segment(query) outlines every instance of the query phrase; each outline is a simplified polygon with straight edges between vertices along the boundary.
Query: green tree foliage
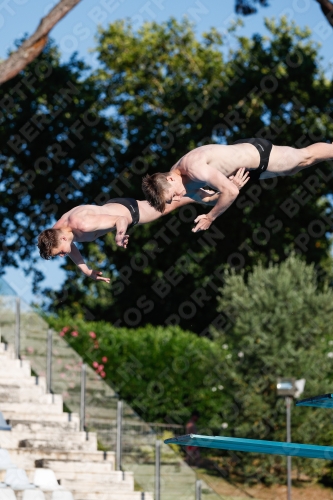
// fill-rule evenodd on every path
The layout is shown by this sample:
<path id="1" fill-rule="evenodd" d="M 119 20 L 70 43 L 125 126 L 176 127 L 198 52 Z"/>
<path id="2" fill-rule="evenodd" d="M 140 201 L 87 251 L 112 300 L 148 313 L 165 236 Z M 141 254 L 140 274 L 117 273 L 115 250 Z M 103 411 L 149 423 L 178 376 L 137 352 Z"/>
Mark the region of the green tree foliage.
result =
<path id="1" fill-rule="evenodd" d="M 219 310 L 229 317 L 229 326 L 223 331 L 216 332 L 216 343 L 228 344 L 230 357 L 228 390 L 234 399 L 233 411 L 226 412 L 225 419 L 229 424 L 228 433 L 233 436 L 256 439 L 284 441 L 286 437 L 285 406 L 283 398 L 276 398 L 276 383 L 278 377 L 306 378 L 305 391 L 302 398 L 331 392 L 332 369 L 333 309 L 333 292 L 326 286 L 320 291 L 313 266 L 309 266 L 295 256 L 291 256 L 283 264 L 265 267 L 257 265 L 245 280 L 244 274 L 227 273 L 219 301 Z M 293 407 L 292 412 L 292 442 L 332 445 L 331 413 L 323 409 Z M 235 468 L 239 474 L 269 482 L 285 468 L 285 461 L 280 458 L 238 454 L 239 461 Z M 293 459 L 299 471 L 319 475 L 327 464 L 319 460 Z"/>
<path id="2" fill-rule="evenodd" d="M 301 146 L 331 137 L 333 125 L 330 116 L 332 101 L 332 85 L 322 75 L 318 66 L 316 48 L 309 39 L 309 34 L 284 21 L 277 24 L 270 22 L 271 40 L 264 40 L 260 36 L 239 39 L 239 49 L 225 55 L 224 39 L 213 29 L 198 41 L 190 24 L 172 21 L 162 24 L 146 24 L 137 31 L 124 22 L 116 22 L 100 33 L 97 50 L 101 68 L 92 77 L 117 125 L 120 139 L 118 148 L 114 148 L 111 161 L 118 178 L 114 180 L 106 174 L 99 201 L 118 196 L 133 196 L 142 199 L 141 180 L 145 172 L 167 171 L 181 156 L 194 147 L 209 143 L 231 143 L 240 138 L 262 135 L 281 145 Z M 176 324 L 196 332 L 205 332 L 208 325 L 216 319 L 216 291 L 221 282 L 221 264 L 249 270 L 258 259 L 280 261 L 293 249 L 304 252 L 308 262 L 322 263 L 330 246 L 325 232 L 330 226 L 320 214 L 330 215 L 331 207 L 321 196 L 331 192 L 333 175 L 331 166 L 320 165 L 320 169 L 313 169 L 291 178 L 281 178 L 246 186 L 237 201 L 224 215 L 216 220 L 210 232 L 203 234 L 191 234 L 192 222 L 196 215 L 205 210 L 197 206 L 186 207 L 170 218 L 161 219 L 152 225 L 133 228 L 128 249 L 114 252 L 110 246 L 99 257 L 102 270 L 112 273 L 113 284 L 111 288 L 77 278 L 77 271 L 67 264 L 68 274 L 65 288 L 71 312 L 91 311 L 91 318 L 102 318 L 122 326 L 134 327 L 144 323 L 161 324 Z M 292 212 L 282 204 L 292 197 L 299 200 Z M 90 245 L 89 256 L 96 262 L 95 246 Z"/>
<path id="3" fill-rule="evenodd" d="M 0 269 L 7 265 L 15 265 L 17 257 L 24 260 L 29 268 L 36 258 L 36 237 L 43 228 L 49 226 L 55 218 L 76 205 L 90 202 L 100 191 L 100 172 L 97 166 L 97 160 L 102 161 L 101 149 L 105 137 L 112 132 L 112 120 L 107 120 L 100 115 L 99 91 L 93 81 L 86 79 L 86 66 L 72 57 L 69 63 L 60 63 L 60 56 L 56 48 L 50 43 L 43 53 L 19 75 L 0 87 L 0 135 L 1 139 L 0 172 L 1 205 L 0 212 L 1 242 Z M 107 143 L 111 148 L 111 140 Z M 40 278 L 39 272 L 35 278 Z"/>
<path id="4" fill-rule="evenodd" d="M 2 207 L 0 211 L 1 241 L 1 267 L 13 263 L 16 255 L 31 263 L 38 232 L 75 205 L 86 203 L 102 204 L 111 197 L 132 196 L 142 199 L 141 178 L 147 172 L 166 171 L 184 154 L 194 147 L 213 142 L 230 143 L 240 138 L 263 135 L 280 144 L 300 146 L 332 136 L 332 84 L 323 77 L 317 64 L 317 53 L 307 34 L 283 21 L 279 24 L 270 23 L 271 40 L 263 40 L 258 36 L 239 39 L 239 49 L 225 55 L 226 48 L 220 35 L 213 29 L 199 41 L 188 23 L 172 21 L 160 25 L 148 24 L 136 31 L 125 23 L 117 22 L 99 34 L 98 53 L 101 68 L 92 75 L 88 74 L 83 64 L 73 59 L 67 64 L 60 63 L 56 49 L 51 46 L 19 76 L 2 86 L 0 100 L 3 111 L 0 123 L 1 151 L 0 163 Z M 112 276 L 112 285 L 93 282 L 82 277 L 68 259 L 64 265 L 68 278 L 63 289 L 53 297 L 55 310 L 68 306 L 71 312 L 132 327 L 148 323 L 157 324 L 171 323 L 198 332 L 205 332 L 208 325 L 216 319 L 216 292 L 220 283 L 224 265 L 249 270 L 258 259 L 280 261 L 294 248 L 305 253 L 308 262 L 323 263 L 330 245 L 325 230 L 330 228 L 331 206 L 321 197 L 331 192 L 333 175 L 330 165 L 321 165 L 295 177 L 247 185 L 234 205 L 204 234 L 191 234 L 193 218 L 207 209 L 192 205 L 153 224 L 133 228 L 127 251 L 116 249 L 112 235 L 82 247 L 89 264 Z M 293 210 L 280 207 L 291 196 L 296 201 Z"/>
<path id="5" fill-rule="evenodd" d="M 235 9 L 236 13 L 246 16 L 257 12 L 257 6 L 261 6 L 266 7 L 270 4 L 269 0 L 235 0 Z M 318 3 L 324 15 L 329 23 L 333 28 L 333 3 L 329 0 L 312 0 Z"/>
<path id="6" fill-rule="evenodd" d="M 268 0 L 235 0 L 235 9 L 236 13 L 246 16 L 257 12 L 257 5 L 263 6 L 267 7 L 269 5 Z"/>
<path id="7" fill-rule="evenodd" d="M 81 320 L 74 320 L 69 316 L 63 315 L 59 318 L 51 317 L 46 318 L 51 326 L 64 335 L 66 339 L 85 360 L 91 364 L 120 395 L 124 399 L 148 422 L 162 421 L 184 425 L 195 408 L 202 414 L 199 424 L 202 432 L 210 432 L 211 427 L 218 430 L 221 426 L 221 407 L 228 398 L 222 386 L 222 382 L 225 378 L 224 362 L 226 354 L 225 350 L 207 339 L 198 337 L 192 333 L 183 331 L 178 327 L 165 328 L 148 326 L 136 329 L 116 328 L 105 322 L 88 322 Z"/>

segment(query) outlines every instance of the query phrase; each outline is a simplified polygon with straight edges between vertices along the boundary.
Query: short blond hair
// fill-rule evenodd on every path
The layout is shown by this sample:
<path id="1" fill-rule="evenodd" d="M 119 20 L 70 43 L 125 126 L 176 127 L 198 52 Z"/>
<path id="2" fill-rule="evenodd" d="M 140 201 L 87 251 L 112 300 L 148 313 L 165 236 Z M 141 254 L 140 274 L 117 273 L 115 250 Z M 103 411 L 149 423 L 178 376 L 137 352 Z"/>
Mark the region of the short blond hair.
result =
<path id="1" fill-rule="evenodd" d="M 165 197 L 166 193 L 170 187 L 170 185 L 167 180 L 167 177 L 171 175 L 169 171 L 165 173 L 156 173 L 152 175 L 147 175 L 143 178 L 142 183 L 142 189 L 147 200 L 150 205 L 157 210 L 162 213 L 165 209 L 166 204 Z"/>

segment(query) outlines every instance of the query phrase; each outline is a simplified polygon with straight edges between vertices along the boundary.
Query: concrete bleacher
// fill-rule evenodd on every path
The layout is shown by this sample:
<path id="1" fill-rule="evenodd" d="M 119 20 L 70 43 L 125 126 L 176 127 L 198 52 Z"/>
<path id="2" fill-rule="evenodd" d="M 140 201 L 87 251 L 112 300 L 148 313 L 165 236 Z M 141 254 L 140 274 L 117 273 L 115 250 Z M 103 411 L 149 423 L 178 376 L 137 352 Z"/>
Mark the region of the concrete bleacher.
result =
<path id="1" fill-rule="evenodd" d="M 81 373 L 82 359 L 68 342 L 68 338 L 60 336 L 57 332 L 53 332 L 52 347 L 52 391 L 63 396 L 64 408 L 68 413 L 54 413 L 50 416 L 42 413 L 17 413 L 7 410 L 6 417 L 10 416 L 11 422 L 17 429 L 35 431 L 45 429 L 46 423 L 50 430 L 79 430 L 79 418 L 76 412 L 80 412 Z M 135 498 L 141 500 L 151 498 L 143 491 L 153 491 L 155 486 L 155 443 L 157 439 L 162 440 L 174 433 L 183 434 L 184 429 L 175 429 L 178 425 L 151 424 L 143 421 L 129 405 L 123 402 L 122 445 L 122 469 L 125 473 L 125 479 L 133 472 L 135 481 Z M 107 461 L 114 460 L 112 451 L 116 449 L 117 404 L 119 397 L 114 388 L 107 383 L 88 365 L 86 371 L 86 398 L 85 429 L 97 434 L 99 448 L 107 451 Z M 40 315 L 35 312 L 21 300 L 20 329 L 20 351 L 23 361 L 30 360 L 33 372 L 40 377 L 29 377 L 23 381 L 27 388 L 34 386 L 42 386 L 42 395 L 46 393 L 46 384 L 47 334 L 49 326 Z M 196 474 L 182 459 L 181 455 L 162 442 L 161 451 L 161 493 L 163 500 L 195 500 L 195 488 Z M 16 297 L 12 293 L 2 295 L 0 279 L 0 335 L 8 343 L 14 344 L 16 327 L 15 318 Z M 80 462 L 83 454 L 79 451 L 68 452 L 57 448 L 56 453 L 50 448 L 34 446 L 34 455 L 37 460 L 67 460 Z M 9 450 L 14 459 L 18 456 L 27 469 L 35 466 L 30 463 L 30 447 L 25 448 L 21 446 L 14 450 Z M 202 500 L 217 500 L 222 499 L 206 482 L 202 482 Z M 93 462 L 104 461 L 103 454 L 91 451 L 90 456 L 94 455 Z M 12 386 L 20 387 L 22 382 L 13 377 L 7 379 Z M 27 446 L 29 440 L 22 440 L 21 444 Z M 119 493 L 118 499 L 124 498 Z M 86 497 L 77 495 L 82 500 Z M 83 459 L 88 462 L 88 458 Z"/>
<path id="2" fill-rule="evenodd" d="M 0 473 L 0 500 L 152 500 L 152 494 L 134 491 L 134 481 L 132 472 L 115 471 L 114 453 L 97 451 L 97 437 L 95 432 L 79 432 L 79 416 L 75 413 L 63 413 L 63 396 L 56 394 L 46 394 L 45 378 L 31 376 L 30 360 L 15 360 L 13 347 L 0 343 L 0 410 L 10 429 L 0 431 Z"/>

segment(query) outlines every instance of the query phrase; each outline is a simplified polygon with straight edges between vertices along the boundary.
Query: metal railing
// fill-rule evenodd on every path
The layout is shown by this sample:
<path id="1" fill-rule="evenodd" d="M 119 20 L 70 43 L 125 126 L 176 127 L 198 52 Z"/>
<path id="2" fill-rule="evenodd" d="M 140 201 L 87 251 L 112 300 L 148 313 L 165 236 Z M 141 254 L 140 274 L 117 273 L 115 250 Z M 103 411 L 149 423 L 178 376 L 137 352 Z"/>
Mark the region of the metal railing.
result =
<path id="1" fill-rule="evenodd" d="M 122 430 L 123 408 L 123 402 L 119 400 L 117 403 L 117 425 L 116 446 L 116 470 L 122 470 Z"/>
<path id="2" fill-rule="evenodd" d="M 16 297 L 0 295 L 0 331 L 2 340 L 15 346 L 16 357 L 30 360 L 32 369 L 36 375 L 46 377 L 48 393 L 62 393 L 65 411 L 74 412 L 80 414 L 80 430 L 97 432 L 99 450 L 116 452 L 116 470 L 133 471 L 137 489 L 155 492 L 155 500 L 217 500 L 222 499 L 204 482 L 197 480 L 195 471 L 172 449 L 163 443 L 163 433 L 184 434 L 183 426 L 145 423 L 125 402 L 121 401 L 115 391 L 88 365 L 82 359 L 60 335 L 50 330 L 46 322 L 23 301 Z"/>
<path id="3" fill-rule="evenodd" d="M 53 333 L 51 329 L 48 329 L 47 340 L 47 358 L 46 365 L 47 369 L 46 374 L 46 379 L 47 393 L 51 393 L 52 391 L 52 357 L 53 337 Z"/>
<path id="4" fill-rule="evenodd" d="M 20 302 L 20 298 L 16 297 L 16 301 L 15 328 L 15 354 L 17 359 L 20 359 L 20 340 L 21 336 L 20 332 L 21 326 Z"/>

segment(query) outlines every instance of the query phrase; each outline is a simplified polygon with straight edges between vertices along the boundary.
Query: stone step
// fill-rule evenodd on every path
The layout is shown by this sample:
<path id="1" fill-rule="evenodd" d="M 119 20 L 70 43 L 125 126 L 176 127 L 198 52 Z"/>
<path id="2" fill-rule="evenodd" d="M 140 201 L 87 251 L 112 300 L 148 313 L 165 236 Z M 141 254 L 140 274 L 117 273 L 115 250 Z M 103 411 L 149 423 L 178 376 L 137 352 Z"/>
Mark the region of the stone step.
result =
<path id="1" fill-rule="evenodd" d="M 11 409 L 11 415 L 16 423 L 11 432 L 23 434 L 29 438 L 37 436 L 33 443 L 28 439 L 22 440 L 27 447 L 9 450 L 13 462 L 31 472 L 35 466 L 40 467 L 41 460 L 44 467 L 53 469 L 63 488 L 73 492 L 74 500 L 153 500 L 153 495 L 133 491 L 133 474 L 125 472 L 125 481 L 122 481 L 122 472 L 109 470 L 114 468 L 114 453 L 107 453 L 107 460 L 104 460 L 104 453 L 95 450 L 77 449 L 77 445 L 90 445 L 89 441 L 74 443 L 67 439 L 67 434 L 72 431 L 67 426 L 73 424 L 63 419 L 63 414 L 50 412 L 40 415 L 39 409 L 25 412 L 22 419 L 21 413 Z M 71 349 L 62 346 L 63 339 L 58 338 L 60 345 L 54 346 L 54 350 L 60 351 L 54 357 L 53 389 L 59 393 L 69 393 L 69 399 L 66 395 L 66 404 L 77 411 L 79 407 L 80 381 L 80 374 L 75 367 L 76 360 Z M 105 428 L 110 434 L 110 417 L 116 418 L 116 399 L 112 400 L 113 392 L 105 388 L 105 382 L 101 379 L 95 379 L 94 373 L 88 373 L 87 382 L 87 394 L 90 404 L 87 408 L 87 424 L 93 425 L 97 419 Z M 2 402 L 28 402 L 30 396 L 34 398 L 34 377 L 19 378 L 9 369 L 4 378 L 0 367 L 0 411 Z M 37 330 L 29 335 L 27 346 L 32 346 L 35 350 L 33 354 L 28 354 L 35 372 L 45 375 L 46 357 L 40 343 L 45 340 L 45 331 L 41 337 Z M 16 388 L 9 399 L 7 381 L 12 382 Z M 0 360 L 15 361 L 4 353 Z M 27 387 L 26 394 L 20 399 L 21 387 Z M 69 388 L 69 382 L 75 383 L 75 388 Z M 46 430 L 47 436 L 42 435 Z"/>
<path id="2" fill-rule="evenodd" d="M 49 491 L 41 490 L 38 487 L 37 491 L 42 491 L 44 496 L 45 500 L 53 500 L 53 491 Z M 18 491 L 16 490 L 15 492 L 16 500 L 23 500 L 24 490 Z M 60 495 L 61 491 L 60 489 L 58 493 L 57 491 L 57 498 L 61 498 Z M 65 489 L 65 498 L 69 498 L 68 497 Z M 78 498 L 76 499 L 73 500 L 83 500 Z M 37 497 L 40 498 L 40 496 Z"/>
<path id="3" fill-rule="evenodd" d="M 46 391 L 46 381 L 45 377 L 39 377 L 31 376 L 23 378 L 18 378 L 14 376 L 12 377 L 9 376 L 5 378 L 0 378 L 0 388 L 9 388 L 13 387 L 20 388 L 31 387 L 35 386 L 43 388 L 44 394 Z"/>
<path id="4" fill-rule="evenodd" d="M 5 357 L 1 360 L 0 369 L 0 379 L 6 379 L 9 373 L 21 378 L 28 376 L 31 376 L 31 366 L 29 360 L 9 359 Z"/>
<path id="5" fill-rule="evenodd" d="M 14 355 L 14 346 L 11 344 L 5 344 L 2 342 L 0 342 L 0 352 L 1 354 L 5 354 Z"/>
<path id="6" fill-rule="evenodd" d="M 15 353 L 13 352 L 2 350 L 0 350 L 0 358 L 2 363 L 3 359 L 15 359 Z"/>
<path id="7" fill-rule="evenodd" d="M 68 413 L 64 412 L 60 413 L 36 413 L 37 409 L 35 407 L 33 412 L 25 412 L 9 410 L 4 411 L 2 408 L 2 405 L 0 405 L 0 410 L 6 420 L 18 420 L 30 422 L 53 422 L 51 423 L 61 422 L 65 423 L 70 421 L 75 422 L 79 424 L 80 419 L 78 413 Z"/>
<path id="8" fill-rule="evenodd" d="M 45 500 L 53 500 L 53 491 L 49 491 L 41 490 L 38 487 L 37 491 L 42 491 L 44 496 Z M 16 491 L 14 492 L 15 494 L 16 500 L 23 500 L 25 490 Z M 67 490 L 64 490 L 65 494 L 64 495 L 65 498 L 68 498 Z M 57 497 L 55 498 L 61 498 L 59 493 L 57 491 Z M 39 500 L 40 498 L 40 494 L 37 493 L 36 495 Z M 31 493 L 30 492 L 29 497 L 31 499 L 30 494 L 31 494 L 34 498 L 33 493 Z M 6 497 L 4 498 L 13 498 L 10 496 Z M 83 500 L 78 498 L 73 500 Z M 34 490 L 31 491 L 33 492 Z"/>
<path id="9" fill-rule="evenodd" d="M 27 388 L 15 388 L 11 387 L 6 390 L 6 389 L 0 387 L 0 406 L 4 403 L 13 403 L 48 404 L 56 404 L 63 405 L 62 395 L 56 394 L 45 394 L 43 390 L 44 389 L 37 385 Z"/>
<path id="10" fill-rule="evenodd" d="M 116 417 L 117 413 L 116 408 L 106 408 L 101 406 L 97 406 L 97 405 L 94 407 L 90 406 L 90 401 L 87 407 L 87 413 L 91 413 L 92 415 L 97 414 L 98 414 L 98 416 L 101 421 L 106 420 L 111 421 L 109 420 L 113 420 L 116 421 Z"/>
<path id="11" fill-rule="evenodd" d="M 25 378 L 31 376 L 31 371 L 30 362 L 26 360 L 9 359 L 5 358 L 1 360 L 0 367 L 0 380 L 4 381 L 8 378 L 13 378 L 20 379 Z M 29 365 L 26 364 L 29 363 Z M 22 362 L 22 367 L 21 365 Z"/>
<path id="12" fill-rule="evenodd" d="M 36 466 L 45 468 L 49 468 L 53 470 L 58 473 L 64 473 L 62 472 L 71 473 L 79 473 L 86 474 L 84 473 L 99 474 L 111 474 L 115 477 L 119 477 L 120 478 L 115 480 L 123 480 L 123 471 L 114 471 L 113 466 L 113 462 L 108 461 L 98 462 L 89 461 L 89 462 L 76 461 L 48 459 L 43 459 L 37 462 Z M 132 473 L 126 472 L 126 477 Z"/>
<path id="13" fill-rule="evenodd" d="M 86 463 L 92 463 L 100 465 L 101 464 L 110 466 L 113 471 L 115 467 L 115 454 L 114 452 L 90 451 L 79 451 L 73 450 L 69 451 L 63 450 L 53 450 L 47 449 L 41 450 L 30 448 L 17 448 L 9 451 L 12 462 L 21 468 L 30 469 L 38 465 L 38 461 L 52 461 L 79 462 L 84 467 Z"/>
<path id="14" fill-rule="evenodd" d="M 35 432 L 31 432 L 12 430 L 11 432 L 5 431 L 0 431 L 0 439 L 1 447 L 5 447 L 5 443 L 11 448 L 15 448 L 15 444 L 25 440 L 39 440 L 46 441 L 51 438 L 53 442 L 54 441 L 59 441 L 63 440 L 69 443 L 84 443 L 87 441 L 93 441 L 97 444 L 97 438 L 96 433 L 89 432 L 89 433 L 77 431 L 78 432 L 72 431 L 64 433 L 61 430 L 56 432 L 54 430 L 52 433 L 43 430 Z"/>
<path id="15" fill-rule="evenodd" d="M 104 397 L 104 396 L 116 398 L 116 393 L 109 387 L 103 387 L 103 379 L 98 376 L 94 371 L 88 367 L 87 376 L 87 390 L 92 392 L 92 394 L 97 396 Z M 57 384 L 66 384 L 66 378 L 59 376 L 64 372 L 68 373 L 66 374 L 72 373 L 73 379 L 73 372 L 66 371 L 66 367 L 67 363 L 62 366 L 54 366 L 53 379 Z M 75 375 L 77 378 L 77 383 L 79 388 L 79 378 L 80 372 L 76 372 Z"/>
<path id="16" fill-rule="evenodd" d="M 16 385 L 10 385 L 8 384 L 4 385 L 0 385 L 0 401 L 6 401 L 5 398 L 9 396 L 13 398 L 17 398 L 21 402 L 25 397 L 29 397 L 34 398 L 44 395 L 45 393 L 42 387 L 38 385 L 33 384 L 25 387 L 20 386 L 18 382 Z"/>
<path id="17" fill-rule="evenodd" d="M 57 414 L 63 414 L 63 408 L 62 397 L 59 395 L 55 395 L 56 397 L 54 403 L 47 404 L 43 403 L 14 403 L 2 402 L 0 405 L 0 410 L 3 414 L 10 413 L 22 414 L 37 413 L 41 415 L 50 414 L 52 415 Z"/>
<path id="18" fill-rule="evenodd" d="M 86 494 L 82 498 L 82 492 L 76 492 L 70 491 L 73 495 L 74 500 L 153 500 L 153 493 L 129 492 L 109 493 L 105 492 L 96 494 L 92 493 Z M 44 491 L 42 490 L 44 494 L 45 500 L 53 500 L 52 497 L 53 491 Z M 17 500 L 23 500 L 24 491 L 15 491 L 15 495 Z"/>
<path id="19" fill-rule="evenodd" d="M 82 491 L 78 490 L 71 490 L 72 494 L 73 494 L 74 500 L 83 500 L 81 499 L 88 500 L 153 500 L 153 494 L 145 492 L 146 493 L 140 492 L 110 492 L 105 489 L 102 491 L 95 492 L 93 491 L 89 491 L 85 492 L 83 497 Z"/>
<path id="20" fill-rule="evenodd" d="M 87 491 L 103 490 L 106 488 L 111 488 L 112 490 L 127 491 L 134 491 L 134 483 L 133 474 L 127 472 L 125 473 L 118 471 L 110 471 L 106 474 L 79 473 L 74 473 L 59 471 L 52 469 L 57 480 L 61 486 L 67 490 L 70 490 L 74 488 L 81 491 Z M 25 471 L 30 482 L 33 483 L 35 475 L 36 468 L 31 468 L 25 467 Z M 4 482 L 6 471 L 0 471 L 0 481 Z M 97 483 L 99 486 L 96 488 Z M 102 463 L 98 465 L 103 465 Z"/>
<path id="21" fill-rule="evenodd" d="M 33 432 L 38 432 L 42 431 L 52 433 L 56 430 L 57 431 L 68 432 L 79 431 L 79 422 L 49 422 L 45 421 L 37 422 L 27 422 L 23 420 L 17 419 L 12 419 L 8 422 L 12 427 L 12 431 L 24 432 L 28 433 Z"/>
<path id="22" fill-rule="evenodd" d="M 9 436 L 11 432 L 6 432 L 7 436 L 1 436 L 1 446 L 9 451 L 9 453 L 19 448 L 28 448 L 44 450 L 52 450 L 65 451 L 69 449 L 74 451 L 84 451 L 88 452 L 97 450 L 97 443 L 95 438 L 87 441 L 78 442 L 74 440 L 68 440 L 62 441 L 58 439 L 53 439 L 52 435 L 45 439 L 32 438 L 32 437 L 26 438 L 19 440 Z"/>
<path id="23" fill-rule="evenodd" d="M 96 483 L 91 475 L 87 475 L 85 479 L 82 474 L 82 476 L 72 480 L 63 477 L 62 473 L 56 473 L 57 480 L 60 480 L 60 485 L 66 489 L 73 491 L 79 492 L 79 491 L 83 494 L 91 492 L 96 492 L 94 493 L 102 492 L 133 492 L 134 488 L 134 481 L 126 480 L 119 482 L 113 482 L 111 478 L 107 479 L 106 477 L 102 478 L 96 478 Z"/>
<path id="24" fill-rule="evenodd" d="M 111 471 L 104 473 L 105 472 L 79 471 L 72 472 L 70 471 L 59 470 L 56 468 L 52 467 L 52 469 L 55 473 L 58 479 L 62 480 L 61 484 L 64 485 L 63 480 L 69 481 L 66 483 L 65 487 L 71 489 L 75 486 L 74 482 L 78 482 L 81 484 L 90 483 L 103 485 L 108 485 L 112 483 L 117 484 L 121 483 L 124 489 L 129 488 L 127 489 L 134 490 L 134 483 L 133 474 L 129 472 L 127 473 L 120 471 Z M 70 486 L 69 482 L 73 483 Z"/>
<path id="25" fill-rule="evenodd" d="M 19 442 L 19 447 L 25 448 L 29 448 L 43 450 L 52 450 L 65 451 L 69 449 L 75 451 L 83 451 L 87 452 L 92 451 L 97 451 L 97 445 L 96 440 L 90 440 L 80 443 L 74 442 L 69 440 L 63 441 L 56 440 L 50 439 L 45 440 L 39 439 L 26 439 Z M 4 446 L 9 450 L 15 448 L 8 445 Z"/>

